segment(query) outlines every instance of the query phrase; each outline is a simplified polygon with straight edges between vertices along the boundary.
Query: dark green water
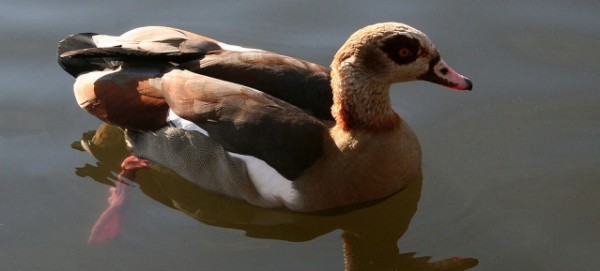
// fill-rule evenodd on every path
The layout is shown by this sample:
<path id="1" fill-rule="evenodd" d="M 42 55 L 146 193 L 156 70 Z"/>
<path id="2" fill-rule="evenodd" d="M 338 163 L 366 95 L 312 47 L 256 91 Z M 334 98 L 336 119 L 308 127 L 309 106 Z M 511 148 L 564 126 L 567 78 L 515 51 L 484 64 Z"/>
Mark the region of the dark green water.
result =
<path id="1" fill-rule="evenodd" d="M 592 1 L 373 1 L 278 1 L 217 3 L 148 1 L 97 1 L 89 4 L 78 1 L 7 1 L 3 2 L 0 11 L 0 196 L 0 270 L 344 270 L 344 264 L 366 270 L 409 270 L 416 262 L 419 268 L 452 267 L 457 261 L 447 260 L 456 255 L 479 260 L 473 270 L 596 270 L 600 264 L 600 38 L 600 4 Z M 132 196 L 123 216 L 123 229 L 116 239 L 99 245 L 86 242 L 92 226 L 107 205 L 108 185 L 95 181 L 114 179 L 115 164 L 97 164 L 96 158 L 70 147 L 85 131 L 98 129 L 100 122 L 79 109 L 72 94 L 73 79 L 59 68 L 55 60 L 56 43 L 67 34 L 82 32 L 117 34 L 142 25 L 169 25 L 208 35 L 228 43 L 271 50 L 327 65 L 337 49 L 353 31 L 365 25 L 382 21 L 403 21 L 423 30 L 436 43 L 447 63 L 474 81 L 474 92 L 454 92 L 429 83 L 412 83 L 395 86 L 393 97 L 395 108 L 416 130 L 424 150 L 423 181 L 382 203 L 344 215 L 330 216 L 298 215 L 259 209 L 203 192 L 170 175 L 144 174 L 131 190 Z M 418 257 L 431 257 L 428 264 Z"/>

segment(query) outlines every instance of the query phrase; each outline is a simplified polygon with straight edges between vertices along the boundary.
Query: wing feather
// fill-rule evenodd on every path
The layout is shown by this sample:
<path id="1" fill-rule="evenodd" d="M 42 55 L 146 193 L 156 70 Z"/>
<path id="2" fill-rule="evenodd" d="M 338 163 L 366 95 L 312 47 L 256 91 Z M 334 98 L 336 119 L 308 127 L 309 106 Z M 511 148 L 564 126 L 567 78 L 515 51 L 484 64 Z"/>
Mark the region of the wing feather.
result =
<path id="1" fill-rule="evenodd" d="M 195 123 L 207 131 L 211 137 L 224 146 L 225 150 L 246 155 L 251 155 L 264 161 L 288 179 L 293 180 L 323 155 L 323 141 L 329 130 L 322 122 L 296 107 L 269 95 L 242 85 L 224 81 L 183 70 L 173 70 L 163 75 L 160 79 L 153 79 L 152 84 L 161 90 L 171 109 L 178 115 Z"/>

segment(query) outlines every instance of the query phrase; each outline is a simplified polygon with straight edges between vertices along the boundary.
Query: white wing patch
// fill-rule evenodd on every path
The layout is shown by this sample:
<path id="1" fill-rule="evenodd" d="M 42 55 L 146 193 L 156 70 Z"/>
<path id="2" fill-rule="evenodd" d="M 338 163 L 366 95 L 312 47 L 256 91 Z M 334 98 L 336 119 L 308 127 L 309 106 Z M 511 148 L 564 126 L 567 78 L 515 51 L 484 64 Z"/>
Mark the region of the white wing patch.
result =
<path id="1" fill-rule="evenodd" d="M 207 131 L 190 121 L 184 119 L 177 115 L 170 109 L 168 113 L 167 120 L 169 122 L 173 123 L 176 127 L 181 128 L 186 130 L 190 130 L 197 131 L 207 136 L 209 136 Z"/>
<path id="2" fill-rule="evenodd" d="M 235 45 L 231 45 L 226 43 L 220 42 L 218 42 L 218 44 L 222 49 L 230 51 L 243 52 L 254 52 L 252 51 L 259 52 L 264 52 L 264 50 L 257 49 L 253 48 L 247 48 Z"/>
<path id="3" fill-rule="evenodd" d="M 123 46 L 127 47 L 127 45 L 137 44 L 136 43 L 138 42 L 123 39 L 119 37 L 107 35 L 95 35 L 91 37 L 98 48 L 105 48 L 119 46 Z"/>

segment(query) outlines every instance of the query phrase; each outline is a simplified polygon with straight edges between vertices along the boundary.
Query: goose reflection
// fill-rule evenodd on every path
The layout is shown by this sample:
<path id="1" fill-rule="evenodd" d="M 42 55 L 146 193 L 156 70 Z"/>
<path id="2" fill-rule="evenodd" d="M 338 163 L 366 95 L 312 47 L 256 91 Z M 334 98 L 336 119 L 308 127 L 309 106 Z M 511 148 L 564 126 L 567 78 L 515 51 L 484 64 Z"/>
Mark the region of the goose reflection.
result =
<path id="1" fill-rule="evenodd" d="M 103 213 L 92 230 L 89 242 L 102 242 L 115 237 L 118 233 L 121 217 L 131 189 L 137 186 L 148 196 L 169 207 L 181 211 L 203 223 L 215 226 L 242 230 L 250 237 L 298 242 L 307 241 L 338 229 L 342 231 L 343 252 L 345 265 L 345 270 L 465 270 L 477 265 L 478 261 L 472 258 L 454 257 L 433 262 L 429 261 L 431 257 L 417 257 L 415 252 L 401 253 L 398 247 L 398 241 L 406 231 L 416 210 L 421 191 L 422 179 L 420 178 L 403 190 L 386 199 L 359 206 L 312 214 L 302 214 L 281 210 L 266 209 L 250 205 L 242 201 L 223 197 L 207 191 L 180 177 L 174 172 L 154 164 L 150 169 L 121 168 L 121 162 L 129 155 L 125 144 L 124 133 L 120 128 L 107 124 L 102 124 L 97 130 L 83 133 L 82 140 L 73 144 L 74 148 L 87 151 L 97 159 L 96 165 L 87 165 L 76 169 L 76 174 L 82 177 L 89 177 L 98 182 L 109 185 L 111 193 L 107 210 Z"/>

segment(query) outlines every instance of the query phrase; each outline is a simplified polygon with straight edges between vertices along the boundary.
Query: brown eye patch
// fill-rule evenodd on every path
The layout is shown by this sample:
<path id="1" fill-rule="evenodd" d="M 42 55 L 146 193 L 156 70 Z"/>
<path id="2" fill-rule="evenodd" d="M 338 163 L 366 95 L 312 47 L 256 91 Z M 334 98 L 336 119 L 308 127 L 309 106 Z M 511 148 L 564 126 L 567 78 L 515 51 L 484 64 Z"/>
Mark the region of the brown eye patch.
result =
<path id="1" fill-rule="evenodd" d="M 382 51 L 385 52 L 388 57 L 399 65 L 407 64 L 413 62 L 417 58 L 420 46 L 420 44 L 418 40 L 403 34 L 396 33 L 383 38 L 379 42 L 379 46 Z"/>

